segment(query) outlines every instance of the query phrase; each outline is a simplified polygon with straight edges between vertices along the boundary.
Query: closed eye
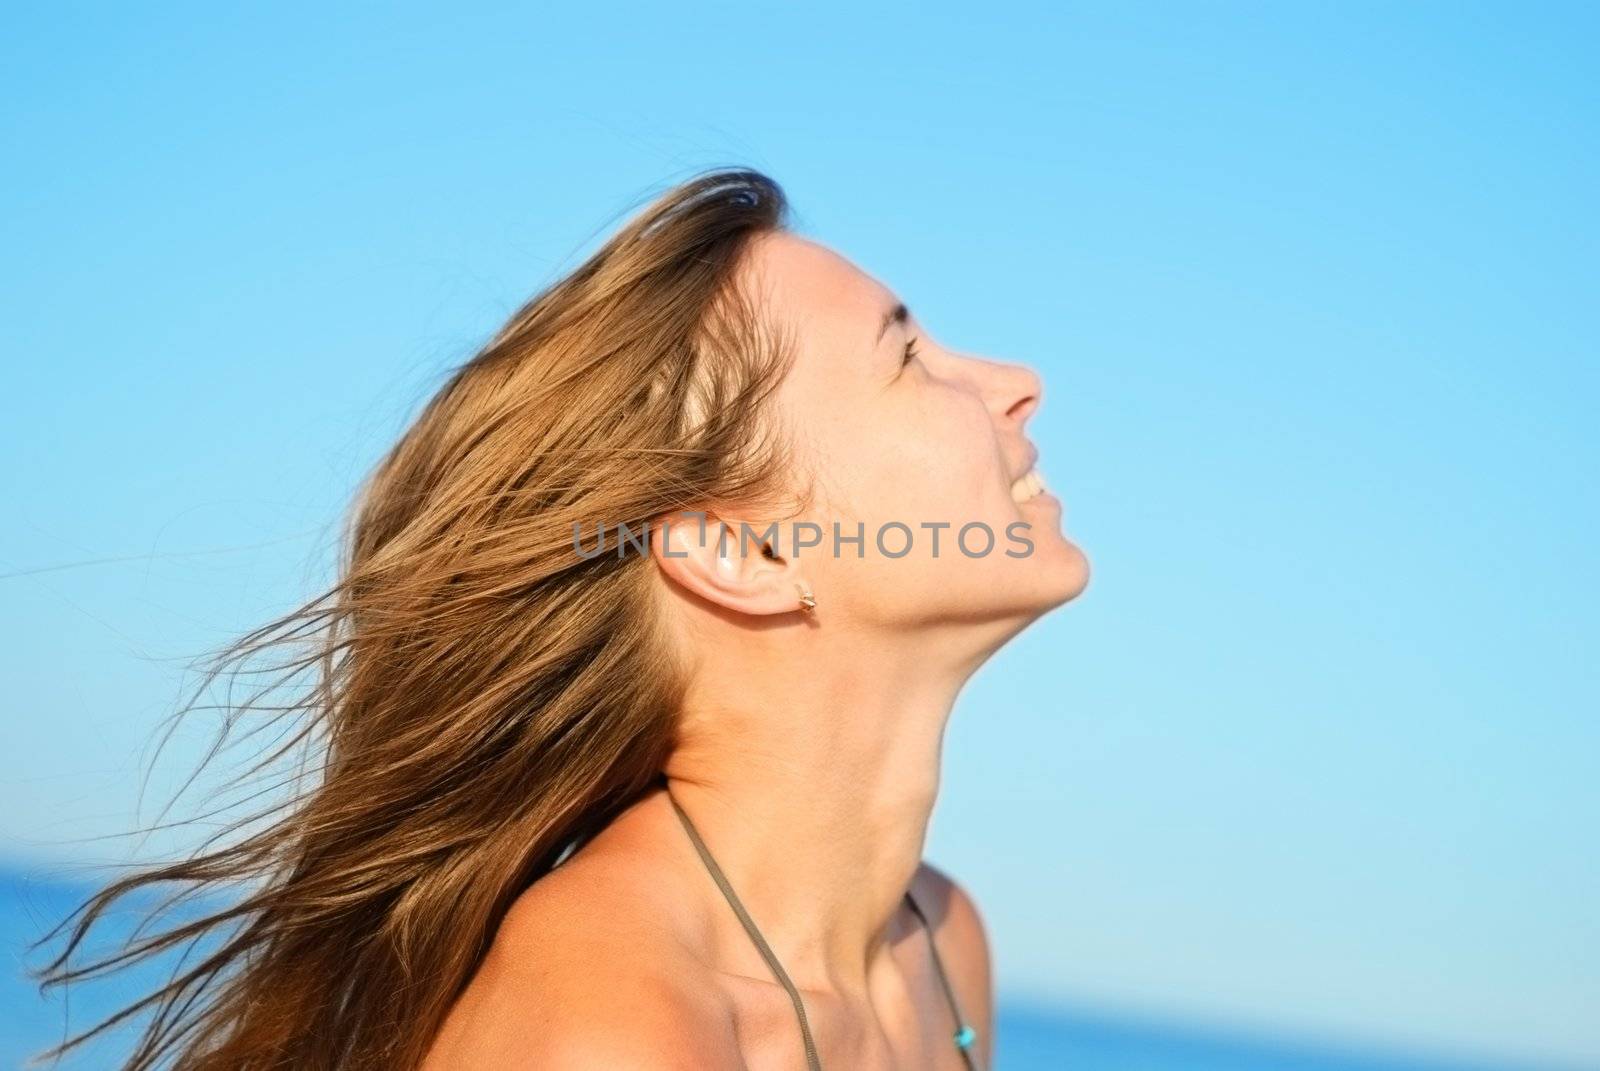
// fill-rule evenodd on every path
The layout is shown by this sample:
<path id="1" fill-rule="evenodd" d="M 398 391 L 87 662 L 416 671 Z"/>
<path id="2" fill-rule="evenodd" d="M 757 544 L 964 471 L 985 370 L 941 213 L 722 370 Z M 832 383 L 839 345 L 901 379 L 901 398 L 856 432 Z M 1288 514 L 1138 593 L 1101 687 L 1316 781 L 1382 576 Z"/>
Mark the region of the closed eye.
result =
<path id="1" fill-rule="evenodd" d="M 913 337 L 907 340 L 901 367 L 903 368 L 910 364 L 912 360 L 919 356 L 919 354 L 915 347 L 917 339 Z"/>

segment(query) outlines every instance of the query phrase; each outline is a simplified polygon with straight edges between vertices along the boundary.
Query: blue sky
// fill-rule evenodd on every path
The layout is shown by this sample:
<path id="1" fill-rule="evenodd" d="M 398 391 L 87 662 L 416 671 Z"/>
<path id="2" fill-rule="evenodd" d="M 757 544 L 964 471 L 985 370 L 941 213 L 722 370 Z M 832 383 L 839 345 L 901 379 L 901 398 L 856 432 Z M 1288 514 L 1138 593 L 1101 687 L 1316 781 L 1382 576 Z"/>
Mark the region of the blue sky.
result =
<path id="1" fill-rule="evenodd" d="M 14 13 L 0 48 L 6 391 L 1 394 L 0 663 L 11 702 L 0 723 L 0 856 L 29 866 L 120 857 L 132 848 L 91 838 L 129 826 L 154 723 L 179 701 L 183 661 L 292 606 L 325 576 L 340 514 L 357 479 L 451 366 L 645 196 L 705 165 L 745 163 L 784 183 L 803 231 L 838 248 L 897 291 L 946 345 L 1035 365 L 1047 383 L 1032 435 L 1096 575 L 1082 600 L 1049 616 L 988 664 L 957 707 L 928 857 L 960 877 L 984 905 L 1003 992 L 1161 1015 L 1446 1052 L 1600 1061 L 1596 505 L 1597 8 L 1584 4 L 1217 4 L 1028 6 L 686 5 L 595 10 L 476 5 L 371 9 L 41 6 Z"/>

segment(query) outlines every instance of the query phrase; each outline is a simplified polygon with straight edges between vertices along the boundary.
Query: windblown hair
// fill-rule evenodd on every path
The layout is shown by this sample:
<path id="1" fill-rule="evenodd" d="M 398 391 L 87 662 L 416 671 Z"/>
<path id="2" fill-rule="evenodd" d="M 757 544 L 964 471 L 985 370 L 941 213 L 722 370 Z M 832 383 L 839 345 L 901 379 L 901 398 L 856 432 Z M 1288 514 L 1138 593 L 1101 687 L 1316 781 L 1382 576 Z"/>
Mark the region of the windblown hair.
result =
<path id="1" fill-rule="evenodd" d="M 65 945 L 37 974 L 46 989 L 184 953 L 165 985 L 44 1055 L 66 1053 L 109 1030 L 146 1020 L 125 1069 L 405 1069 L 417 1067 L 515 897 L 655 783 L 672 745 L 685 672 L 661 620 L 659 571 L 644 553 L 577 553 L 576 532 L 626 523 L 635 530 L 674 511 L 777 499 L 789 445 L 769 399 L 793 356 L 789 338 L 764 318 L 762 301 L 741 282 L 752 238 L 788 226 L 782 188 L 754 170 L 703 171 L 650 202 L 583 263 L 523 305 L 476 355 L 456 368 L 362 484 L 342 532 L 337 579 L 327 591 L 211 656 L 201 691 L 223 670 L 281 646 L 294 654 L 273 664 L 274 683 L 225 713 L 219 745 L 272 728 L 279 735 L 242 777 L 293 765 L 275 797 L 177 861 L 137 869 L 98 890 L 44 939 Z M 133 935 L 109 953 L 89 958 L 84 937 L 126 896 L 176 888 Z M 260 706 L 259 697 L 306 673 L 312 685 L 286 705 Z"/>

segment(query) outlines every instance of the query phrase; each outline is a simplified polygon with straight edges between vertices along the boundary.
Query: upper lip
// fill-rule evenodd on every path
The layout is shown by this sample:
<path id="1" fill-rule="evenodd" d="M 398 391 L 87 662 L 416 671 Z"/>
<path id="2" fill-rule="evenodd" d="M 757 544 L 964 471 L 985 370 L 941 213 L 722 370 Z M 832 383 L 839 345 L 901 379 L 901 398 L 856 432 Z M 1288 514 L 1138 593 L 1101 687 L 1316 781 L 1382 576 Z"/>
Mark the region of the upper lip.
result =
<path id="1" fill-rule="evenodd" d="M 1028 444 L 1023 466 L 1013 475 L 1013 482 L 1021 478 L 1036 467 L 1039 456 L 1039 452 L 1036 446 Z"/>

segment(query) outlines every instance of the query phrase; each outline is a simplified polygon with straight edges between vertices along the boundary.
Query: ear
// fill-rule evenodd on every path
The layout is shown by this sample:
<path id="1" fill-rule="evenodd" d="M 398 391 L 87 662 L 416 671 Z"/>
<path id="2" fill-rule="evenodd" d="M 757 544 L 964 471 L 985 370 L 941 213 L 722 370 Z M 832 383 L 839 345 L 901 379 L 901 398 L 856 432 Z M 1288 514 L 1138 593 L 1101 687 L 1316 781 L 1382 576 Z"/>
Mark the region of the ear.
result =
<path id="1" fill-rule="evenodd" d="M 797 562 L 777 556 L 770 532 L 749 523 L 701 512 L 687 511 L 664 516 L 652 529 L 649 544 L 652 555 L 663 572 L 676 583 L 708 602 L 739 613 L 764 616 L 800 611 L 798 583 L 802 579 Z"/>

